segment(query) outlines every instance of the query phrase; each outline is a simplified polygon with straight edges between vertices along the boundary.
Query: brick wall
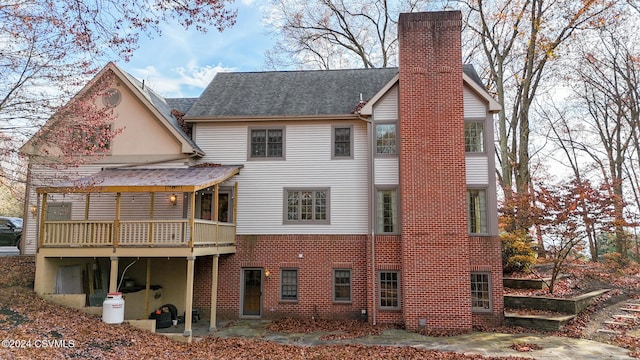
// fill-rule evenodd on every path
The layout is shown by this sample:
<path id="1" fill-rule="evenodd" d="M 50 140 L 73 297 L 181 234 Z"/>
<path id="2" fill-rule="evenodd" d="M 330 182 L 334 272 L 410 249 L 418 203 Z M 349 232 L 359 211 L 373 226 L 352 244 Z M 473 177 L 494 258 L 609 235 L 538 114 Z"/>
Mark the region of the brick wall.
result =
<path id="1" fill-rule="evenodd" d="M 469 237 L 471 271 L 478 272 L 491 273 L 491 296 L 492 308 L 490 313 L 473 313 L 473 326 L 490 327 L 501 326 L 504 320 L 503 309 L 504 305 L 503 294 L 502 269 L 501 248 L 500 237 Z"/>
<path id="2" fill-rule="evenodd" d="M 466 192 L 464 138 L 462 62 L 460 44 L 461 12 L 401 13 L 399 21 L 400 81 L 399 94 L 400 182 L 402 225 L 402 307 L 405 325 L 410 331 L 426 326 L 427 330 L 458 331 L 471 329 L 472 319 L 470 308 L 470 270 L 466 215 Z"/>
<path id="3" fill-rule="evenodd" d="M 221 256 L 219 260 L 219 272 L 217 313 L 219 318 L 238 318 L 240 314 L 241 298 L 241 274 L 243 268 L 257 268 L 270 271 L 270 276 L 263 279 L 262 318 L 295 317 L 314 317 L 329 318 L 362 317 L 361 311 L 367 309 L 367 247 L 366 242 L 369 237 L 365 235 L 261 235 L 256 236 L 237 236 L 237 254 Z M 194 303 L 206 316 L 210 310 L 211 256 L 196 259 L 196 279 Z M 352 301 L 347 304 L 333 302 L 333 269 L 351 269 L 352 277 Z M 298 268 L 298 301 L 294 303 L 280 301 L 280 272 L 282 268 Z"/>
<path id="4" fill-rule="evenodd" d="M 390 270 L 397 271 L 401 271 L 401 237 L 397 235 L 376 235 L 375 240 L 375 272 L 371 272 L 372 260 L 371 238 L 368 239 L 367 248 L 367 301 L 368 319 L 370 323 L 383 324 L 403 324 L 404 320 L 400 309 L 396 310 L 380 310 L 378 299 L 379 284 L 377 275 L 379 271 Z M 376 296 L 372 297 L 374 286 Z M 402 302 L 402 293 L 400 293 L 400 299 Z M 375 314 L 372 308 L 375 306 Z"/>

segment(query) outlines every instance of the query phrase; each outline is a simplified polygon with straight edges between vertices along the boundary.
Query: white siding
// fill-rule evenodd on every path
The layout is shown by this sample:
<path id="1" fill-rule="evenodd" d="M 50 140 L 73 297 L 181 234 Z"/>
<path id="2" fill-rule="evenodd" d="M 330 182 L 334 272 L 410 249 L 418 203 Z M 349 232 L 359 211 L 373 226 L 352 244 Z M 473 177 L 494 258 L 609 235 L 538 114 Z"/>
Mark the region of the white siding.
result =
<path id="1" fill-rule="evenodd" d="M 484 156 L 466 156 L 466 181 L 468 185 L 489 185 L 488 172 L 488 158 Z"/>
<path id="2" fill-rule="evenodd" d="M 397 121 L 399 112 L 398 107 L 398 87 L 399 86 L 395 85 L 374 105 L 373 109 L 373 113 L 374 121 L 378 122 L 393 121 Z"/>
<path id="3" fill-rule="evenodd" d="M 464 118 L 473 118 L 475 119 L 480 118 L 485 118 L 487 114 L 487 105 L 480 97 L 470 90 L 465 86 L 463 91 L 464 97 Z"/>
<path id="4" fill-rule="evenodd" d="M 285 124 L 285 150 L 286 160 L 247 161 L 248 124 L 230 125 L 196 124 L 196 141 L 207 155 L 202 161 L 227 164 L 244 164 L 244 167 L 233 180 L 238 182 L 237 217 L 237 234 L 367 234 L 367 208 L 368 204 L 367 185 L 366 124 L 362 122 L 354 123 L 354 159 L 331 160 L 331 134 L 332 128 L 330 123 L 292 122 Z M 330 188 L 330 225 L 284 225 L 284 188 Z M 274 127 L 284 125 L 278 122 Z"/>
<path id="5" fill-rule="evenodd" d="M 399 184 L 399 161 L 398 157 L 384 157 L 382 158 L 375 158 L 374 162 L 374 166 L 375 178 L 374 183 L 377 185 L 395 185 Z"/>

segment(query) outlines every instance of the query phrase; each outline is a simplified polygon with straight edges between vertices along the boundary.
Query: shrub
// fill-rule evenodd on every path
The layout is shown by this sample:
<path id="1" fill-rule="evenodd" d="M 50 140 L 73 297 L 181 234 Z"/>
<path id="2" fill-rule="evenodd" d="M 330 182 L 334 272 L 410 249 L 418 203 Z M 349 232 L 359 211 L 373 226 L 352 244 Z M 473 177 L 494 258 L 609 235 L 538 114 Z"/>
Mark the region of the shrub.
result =
<path id="1" fill-rule="evenodd" d="M 504 232 L 500 235 L 502 246 L 502 255 L 503 273 L 523 272 L 527 271 L 536 263 L 537 253 L 532 245 L 533 244 L 526 230 L 517 230 L 512 232 Z"/>
<path id="2" fill-rule="evenodd" d="M 607 253 L 602 256 L 603 257 L 605 266 L 613 270 L 627 268 L 631 264 L 631 260 L 628 257 L 622 256 L 622 254 L 615 252 L 611 253 Z"/>

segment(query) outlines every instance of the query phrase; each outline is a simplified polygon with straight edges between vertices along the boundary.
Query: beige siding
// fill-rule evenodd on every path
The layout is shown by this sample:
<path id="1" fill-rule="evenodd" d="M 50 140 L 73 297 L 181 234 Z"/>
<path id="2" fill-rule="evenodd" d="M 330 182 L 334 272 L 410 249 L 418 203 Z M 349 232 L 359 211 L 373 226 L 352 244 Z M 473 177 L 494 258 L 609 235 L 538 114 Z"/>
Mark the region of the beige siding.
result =
<path id="1" fill-rule="evenodd" d="M 466 156 L 466 181 L 468 185 L 489 185 L 488 175 L 488 161 L 487 157 L 483 156 Z"/>
<path id="2" fill-rule="evenodd" d="M 42 199 L 38 199 L 35 188 L 39 186 L 53 185 L 57 182 L 68 179 L 73 179 L 90 175 L 99 171 L 104 167 L 119 166 L 115 164 L 95 164 L 91 165 L 83 165 L 77 168 L 64 170 L 56 170 L 46 167 L 34 165 L 31 172 L 32 176 L 32 185 L 29 190 L 28 216 L 25 220 L 23 235 L 24 252 L 28 254 L 35 254 L 38 240 L 37 233 L 38 216 L 31 213 L 31 207 L 42 203 Z M 122 203 L 121 218 L 131 220 L 149 218 L 150 195 L 146 193 L 122 194 Z M 90 199 L 89 218 L 97 220 L 112 220 L 115 216 L 115 194 L 93 194 Z M 176 219 L 182 217 L 182 211 L 183 196 L 178 196 L 178 203 L 175 207 L 170 205 L 168 199 L 169 193 L 156 194 L 155 207 L 155 219 Z M 86 201 L 84 195 L 76 194 L 49 194 L 48 203 L 71 203 L 71 214 L 72 220 L 82 220 L 85 216 L 85 205 Z M 179 162 L 160 164 L 154 164 L 153 168 L 185 167 L 184 163 Z M 152 166 L 139 166 L 145 168 L 149 168 Z"/>
<path id="3" fill-rule="evenodd" d="M 354 159 L 331 160 L 331 134 L 332 128 L 330 123 L 299 122 L 273 124 L 273 126 L 285 126 L 285 148 L 286 160 L 247 161 L 248 124 L 218 126 L 214 125 L 197 124 L 196 139 L 207 155 L 202 161 L 227 164 L 244 164 L 244 167 L 234 179 L 239 184 L 237 234 L 355 234 L 367 232 L 367 177 L 366 124 L 362 122 L 353 123 L 354 135 Z M 330 188 L 330 225 L 284 225 L 284 188 Z"/>
<path id="4" fill-rule="evenodd" d="M 395 185 L 399 184 L 399 172 L 398 157 L 383 157 L 381 158 L 376 158 L 374 163 L 375 173 L 375 181 L 374 181 L 376 185 Z"/>
<path id="5" fill-rule="evenodd" d="M 483 155 L 466 156 L 466 180 L 468 185 L 485 185 L 489 184 L 489 163 L 487 155 L 483 153 Z M 488 112 L 487 105 L 478 95 L 465 86 L 464 91 L 464 113 L 465 119 L 478 120 L 485 119 L 486 122 Z M 485 124 L 485 128 L 488 132 L 492 127 Z M 491 138 L 491 133 L 489 133 L 487 137 Z"/>
<path id="6" fill-rule="evenodd" d="M 27 204 L 29 216 L 24 220 L 23 239 L 24 253 L 29 254 L 35 254 L 37 245 L 37 226 L 39 219 L 39 215 L 31 213 L 31 206 L 42 204 L 42 199 L 38 199 L 35 190 L 36 186 L 50 185 L 62 180 L 76 178 L 89 175 L 100 170 L 101 165 L 86 165 L 75 169 L 57 170 L 47 167 L 32 165 L 31 174 L 31 186 L 28 190 L 29 203 Z M 63 201 L 67 202 L 71 200 L 71 196 L 63 198 L 62 194 L 51 201 Z M 79 204 L 71 204 L 72 216 L 75 216 Z"/>
<path id="7" fill-rule="evenodd" d="M 398 87 L 399 86 L 395 85 L 374 105 L 373 110 L 373 117 L 375 122 L 397 121 L 399 112 L 398 107 Z"/>
<path id="8" fill-rule="evenodd" d="M 115 109 L 116 120 L 114 126 L 115 129 L 123 129 L 122 133 L 116 136 L 113 141 L 111 154 L 116 155 L 143 155 L 180 154 L 182 149 L 181 144 L 139 100 L 128 89 L 123 86 L 117 87 L 122 93 L 122 101 Z"/>
<path id="9" fill-rule="evenodd" d="M 487 114 L 487 104 L 476 94 L 465 86 L 463 91 L 464 97 L 464 117 L 476 119 L 481 118 L 485 118 Z"/>
<path id="10" fill-rule="evenodd" d="M 374 160 L 374 183 L 377 185 L 392 185 L 399 184 L 399 168 L 398 157 L 376 157 Z M 398 109 L 398 86 L 394 85 L 387 93 L 381 97 L 380 101 L 374 105 L 373 118 L 374 122 L 390 122 L 397 121 L 399 116 Z"/>

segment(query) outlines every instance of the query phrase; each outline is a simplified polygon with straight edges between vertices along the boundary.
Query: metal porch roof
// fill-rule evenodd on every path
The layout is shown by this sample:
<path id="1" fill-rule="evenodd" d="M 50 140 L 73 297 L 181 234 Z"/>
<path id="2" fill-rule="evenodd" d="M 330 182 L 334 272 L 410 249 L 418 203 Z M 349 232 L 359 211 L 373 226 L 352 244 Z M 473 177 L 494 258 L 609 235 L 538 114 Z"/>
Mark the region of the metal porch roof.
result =
<path id="1" fill-rule="evenodd" d="M 162 169 L 106 169 L 92 175 L 75 180 L 62 182 L 51 186 L 39 187 L 35 190 L 39 193 L 88 193 L 111 192 L 194 192 L 223 182 L 240 172 L 242 165 L 219 165 L 221 166 Z"/>

